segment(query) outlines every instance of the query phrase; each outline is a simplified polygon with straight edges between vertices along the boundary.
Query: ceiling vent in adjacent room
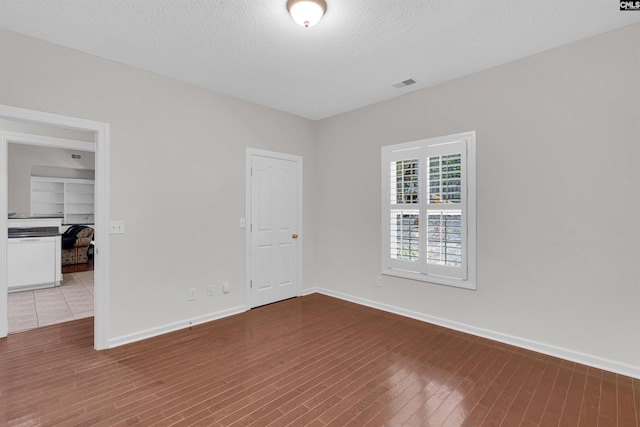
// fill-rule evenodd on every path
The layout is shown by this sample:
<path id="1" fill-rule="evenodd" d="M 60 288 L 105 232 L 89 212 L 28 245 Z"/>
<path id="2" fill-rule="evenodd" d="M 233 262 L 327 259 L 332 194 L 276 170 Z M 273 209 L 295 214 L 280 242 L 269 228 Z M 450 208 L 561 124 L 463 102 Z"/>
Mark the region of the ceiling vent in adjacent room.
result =
<path id="1" fill-rule="evenodd" d="M 78 159 L 78 160 L 82 159 L 82 155 L 80 154 L 73 154 L 72 152 L 71 157 L 73 159 Z"/>
<path id="2" fill-rule="evenodd" d="M 399 89 L 416 83 L 416 81 L 412 79 L 408 79 L 406 80 L 392 85 L 396 88 Z"/>

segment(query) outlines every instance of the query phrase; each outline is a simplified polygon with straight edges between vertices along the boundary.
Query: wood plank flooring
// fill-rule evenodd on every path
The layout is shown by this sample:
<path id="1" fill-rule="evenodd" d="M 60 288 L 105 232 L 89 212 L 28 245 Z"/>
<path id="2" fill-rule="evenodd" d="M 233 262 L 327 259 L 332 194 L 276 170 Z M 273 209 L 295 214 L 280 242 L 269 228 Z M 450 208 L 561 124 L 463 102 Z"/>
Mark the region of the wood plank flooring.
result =
<path id="1" fill-rule="evenodd" d="M 94 269 L 94 263 L 93 258 L 90 258 L 87 263 L 81 264 L 76 264 L 62 265 L 61 270 L 62 274 L 65 274 L 78 272 L 93 271 Z"/>
<path id="2" fill-rule="evenodd" d="M 15 426 L 193 426 L 422 426 L 638 426 L 640 402 L 640 381 L 342 301 L 316 294 L 277 303 L 203 325 L 101 352 L 93 351 L 93 319 L 83 319 L 10 335 L 0 341 L 0 425 Z"/>

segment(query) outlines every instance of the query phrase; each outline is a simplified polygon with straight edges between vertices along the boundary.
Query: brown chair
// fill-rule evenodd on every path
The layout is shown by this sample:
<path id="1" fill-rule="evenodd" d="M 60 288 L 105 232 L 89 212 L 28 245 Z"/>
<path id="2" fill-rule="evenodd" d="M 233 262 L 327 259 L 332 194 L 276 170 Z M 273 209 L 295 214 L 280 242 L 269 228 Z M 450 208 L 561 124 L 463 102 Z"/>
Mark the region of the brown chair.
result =
<path id="1" fill-rule="evenodd" d="M 63 245 L 61 256 L 62 260 L 62 265 L 80 264 L 87 263 L 89 259 L 89 254 L 88 254 L 91 243 L 93 239 L 94 231 L 92 227 L 82 227 L 75 235 L 76 240 L 72 248 L 65 249 L 65 245 Z"/>

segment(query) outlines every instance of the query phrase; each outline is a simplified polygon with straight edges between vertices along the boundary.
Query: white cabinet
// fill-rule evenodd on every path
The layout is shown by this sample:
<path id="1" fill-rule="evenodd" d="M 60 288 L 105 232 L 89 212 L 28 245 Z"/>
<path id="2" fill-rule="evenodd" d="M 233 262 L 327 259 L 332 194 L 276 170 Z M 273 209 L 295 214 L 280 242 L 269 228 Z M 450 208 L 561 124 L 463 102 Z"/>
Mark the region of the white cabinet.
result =
<path id="1" fill-rule="evenodd" d="M 95 187 L 94 180 L 61 178 L 31 177 L 31 217 L 63 217 L 62 224 L 94 224 L 94 209 Z"/>
<path id="2" fill-rule="evenodd" d="M 7 253 L 8 271 L 8 291 L 11 292 L 56 286 L 60 286 L 61 276 L 61 269 L 60 265 L 61 255 L 61 236 L 53 237 L 17 238 L 8 239 Z"/>

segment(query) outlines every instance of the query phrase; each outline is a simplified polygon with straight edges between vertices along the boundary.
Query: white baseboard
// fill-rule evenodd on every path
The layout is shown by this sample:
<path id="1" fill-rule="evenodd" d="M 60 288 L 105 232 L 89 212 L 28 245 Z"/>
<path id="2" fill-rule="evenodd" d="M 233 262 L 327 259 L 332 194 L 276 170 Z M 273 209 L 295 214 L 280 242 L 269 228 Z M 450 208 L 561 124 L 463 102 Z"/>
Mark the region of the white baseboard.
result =
<path id="1" fill-rule="evenodd" d="M 323 293 L 320 288 L 316 287 L 312 287 L 312 288 L 303 289 L 301 295 L 304 296 L 309 295 L 315 293 Z"/>
<path id="2" fill-rule="evenodd" d="M 303 289 L 302 296 L 318 293 L 399 315 L 496 341 L 593 367 L 640 379 L 640 367 L 634 366 L 572 350 L 473 326 L 425 314 L 327 289 L 318 287 Z M 194 318 L 185 320 L 123 336 L 108 340 L 108 348 L 116 347 L 204 323 L 241 313 L 246 311 L 247 307 L 243 305 L 225 310 Z"/>
<path id="3" fill-rule="evenodd" d="M 510 335 L 432 316 L 377 302 L 322 288 L 313 288 L 303 291 L 304 296 L 315 292 L 340 299 L 410 318 L 434 324 L 451 329 L 526 349 L 608 371 L 640 379 L 640 367 L 626 364 L 568 349 Z"/>
<path id="4" fill-rule="evenodd" d="M 155 328 L 145 330 L 131 334 L 109 339 L 108 344 L 108 349 L 142 340 L 186 328 L 244 312 L 248 309 L 243 305 L 193 318 L 180 321 Z"/>

